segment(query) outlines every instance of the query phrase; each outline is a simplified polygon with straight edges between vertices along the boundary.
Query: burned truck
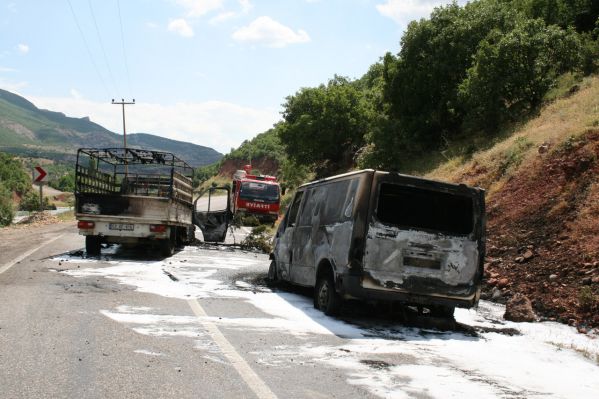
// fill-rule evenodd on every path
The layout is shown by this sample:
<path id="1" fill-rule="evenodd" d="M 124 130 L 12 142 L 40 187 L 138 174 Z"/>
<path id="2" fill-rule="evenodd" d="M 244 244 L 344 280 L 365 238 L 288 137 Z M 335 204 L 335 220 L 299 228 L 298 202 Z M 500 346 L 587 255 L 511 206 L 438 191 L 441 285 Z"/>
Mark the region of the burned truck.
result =
<path id="1" fill-rule="evenodd" d="M 375 301 L 399 302 L 440 317 L 452 317 L 455 307 L 473 307 L 479 300 L 485 252 L 485 213 L 484 190 L 476 188 L 434 181 L 395 173 L 371 170 L 361 170 L 309 183 L 299 187 L 276 233 L 268 278 L 273 282 L 284 281 L 303 286 L 314 287 L 314 306 L 329 314 L 337 314 L 344 299 L 359 299 Z"/>
<path id="2" fill-rule="evenodd" d="M 78 150 L 76 167 L 75 204 L 79 233 L 86 237 L 86 250 L 89 255 L 99 255 L 102 243 L 117 243 L 129 245 L 152 244 L 159 247 L 163 256 L 170 256 L 176 246 L 192 241 L 194 237 L 193 210 L 192 167 L 171 153 L 131 148 L 107 148 L 103 149 L 83 148 Z"/>

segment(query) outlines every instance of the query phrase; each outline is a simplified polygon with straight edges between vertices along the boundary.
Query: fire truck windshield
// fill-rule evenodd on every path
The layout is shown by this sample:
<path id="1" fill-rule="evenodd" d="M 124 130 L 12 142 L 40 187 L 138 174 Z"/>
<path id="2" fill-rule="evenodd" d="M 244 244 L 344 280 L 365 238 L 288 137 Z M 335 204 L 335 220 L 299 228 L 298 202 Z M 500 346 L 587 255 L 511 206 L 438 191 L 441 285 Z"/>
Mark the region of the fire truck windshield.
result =
<path id="1" fill-rule="evenodd" d="M 278 202 L 279 198 L 279 190 L 278 185 L 274 184 L 270 184 L 261 182 L 242 182 L 241 185 L 239 195 L 241 199 L 248 201 L 260 200 L 266 202 Z"/>

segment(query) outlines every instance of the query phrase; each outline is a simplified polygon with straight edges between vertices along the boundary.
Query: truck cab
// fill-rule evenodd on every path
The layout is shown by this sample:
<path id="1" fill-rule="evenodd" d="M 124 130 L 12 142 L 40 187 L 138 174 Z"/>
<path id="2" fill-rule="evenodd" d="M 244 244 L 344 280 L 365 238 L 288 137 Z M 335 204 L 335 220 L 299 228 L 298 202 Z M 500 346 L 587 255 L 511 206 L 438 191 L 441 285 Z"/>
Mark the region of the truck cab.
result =
<path id="1" fill-rule="evenodd" d="M 256 217 L 259 221 L 269 223 L 274 223 L 278 218 L 280 203 L 281 192 L 279 184 L 274 176 L 251 174 L 251 165 L 246 165 L 243 170 L 238 170 L 233 177 L 232 190 L 232 210 L 234 214 L 248 215 Z"/>

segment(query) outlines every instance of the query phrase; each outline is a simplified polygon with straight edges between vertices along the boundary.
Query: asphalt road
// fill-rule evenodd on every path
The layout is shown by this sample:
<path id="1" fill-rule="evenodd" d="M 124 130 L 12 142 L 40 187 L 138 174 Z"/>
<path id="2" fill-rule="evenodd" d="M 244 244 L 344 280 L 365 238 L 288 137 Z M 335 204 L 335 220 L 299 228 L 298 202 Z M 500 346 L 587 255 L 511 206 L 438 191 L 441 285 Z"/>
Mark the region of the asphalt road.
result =
<path id="1" fill-rule="evenodd" d="M 375 397 L 426 398 L 466 397 L 488 398 L 559 397 L 592 397 L 599 389 L 599 366 L 581 352 L 599 353 L 597 342 L 583 339 L 557 325 L 531 325 L 510 336 L 518 326 L 500 321 L 501 309 L 485 303 L 478 311 L 462 311 L 459 318 L 476 329 L 443 332 L 429 328 L 405 326 L 392 317 L 361 304 L 349 304 L 341 319 L 332 319 L 313 309 L 309 290 L 270 289 L 263 284 L 269 262 L 266 255 L 246 252 L 231 246 L 188 246 L 166 260 L 150 250 L 125 250 L 117 246 L 104 249 L 101 258 L 85 258 L 83 239 L 70 222 L 48 226 L 0 230 L 0 398 L 276 398 L 368 398 Z M 550 336 L 559 346 L 545 342 L 540 336 Z"/>
<path id="2" fill-rule="evenodd" d="M 71 256 L 67 253 L 83 249 L 85 243 L 70 223 L 11 231 L 1 245 L 0 304 L 0 398 L 113 397 L 142 398 L 153 397 L 194 398 L 273 397 L 370 397 L 364 390 L 342 383 L 342 375 L 336 371 L 315 370 L 315 365 L 302 366 L 310 371 L 259 363 L 255 353 L 278 346 L 285 347 L 296 341 L 287 336 L 235 328 L 231 329 L 221 328 L 209 321 L 210 317 L 233 318 L 264 314 L 235 298 L 173 298 L 136 291 L 134 287 L 100 276 L 73 277 L 67 271 L 102 269 L 118 263 L 127 266 L 141 263 L 170 265 L 174 260 L 159 258 L 150 251 L 117 252 L 101 259 L 87 260 L 82 253 Z M 244 253 L 256 266 L 245 267 L 241 277 L 235 267 L 219 269 L 216 278 L 234 285 L 237 278 L 254 280 L 267 272 L 268 260 L 264 255 Z M 106 315 L 110 312 L 149 319 L 149 333 L 135 323 L 121 323 Z M 197 257 L 219 255 L 219 250 L 208 247 L 200 254 L 190 253 L 178 256 Z M 178 277 L 165 275 L 167 282 Z M 339 382 L 339 388 L 332 391 L 335 381 Z"/>

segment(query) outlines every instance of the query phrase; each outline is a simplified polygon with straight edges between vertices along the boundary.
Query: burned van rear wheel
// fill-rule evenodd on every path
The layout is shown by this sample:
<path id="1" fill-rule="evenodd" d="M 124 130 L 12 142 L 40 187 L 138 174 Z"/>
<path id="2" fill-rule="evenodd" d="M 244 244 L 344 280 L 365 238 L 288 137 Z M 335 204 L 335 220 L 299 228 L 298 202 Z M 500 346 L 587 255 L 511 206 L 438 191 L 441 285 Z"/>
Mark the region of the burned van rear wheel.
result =
<path id="1" fill-rule="evenodd" d="M 431 316 L 436 317 L 449 319 L 453 319 L 454 317 L 455 307 L 451 306 L 437 305 L 430 308 L 430 312 Z"/>
<path id="2" fill-rule="evenodd" d="M 86 236 L 86 252 L 88 256 L 96 256 L 100 255 L 101 249 L 101 238 L 98 236 Z"/>
<path id="3" fill-rule="evenodd" d="M 330 274 L 325 274 L 320 276 L 315 291 L 314 304 L 316 308 L 322 311 L 327 315 L 332 316 L 338 314 L 340 310 L 342 301 L 335 289 L 333 278 Z"/>

